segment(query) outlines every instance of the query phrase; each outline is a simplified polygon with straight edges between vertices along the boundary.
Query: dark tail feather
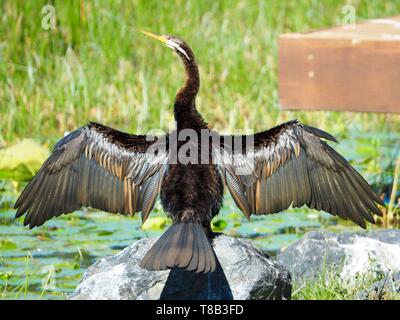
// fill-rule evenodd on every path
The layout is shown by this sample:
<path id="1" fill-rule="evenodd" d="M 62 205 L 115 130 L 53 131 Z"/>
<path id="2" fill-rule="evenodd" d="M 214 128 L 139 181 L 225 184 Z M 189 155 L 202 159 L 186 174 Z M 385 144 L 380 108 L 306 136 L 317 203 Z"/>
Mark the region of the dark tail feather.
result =
<path id="1" fill-rule="evenodd" d="M 169 268 L 178 267 L 183 268 L 189 271 L 200 272 L 213 272 L 216 268 L 216 259 L 215 254 L 202 226 L 199 223 L 174 223 L 157 241 L 144 257 L 141 262 L 140 266 L 149 270 L 164 270 Z"/>

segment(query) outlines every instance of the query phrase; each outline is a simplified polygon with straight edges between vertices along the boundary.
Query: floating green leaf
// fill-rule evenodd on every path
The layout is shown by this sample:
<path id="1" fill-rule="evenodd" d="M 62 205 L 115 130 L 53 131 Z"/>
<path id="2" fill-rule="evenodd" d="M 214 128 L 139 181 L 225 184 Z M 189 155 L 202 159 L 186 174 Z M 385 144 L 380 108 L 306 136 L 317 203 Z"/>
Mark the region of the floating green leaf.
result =
<path id="1" fill-rule="evenodd" d="M 26 139 L 10 147 L 6 148 L 0 150 L 0 178 L 12 179 L 18 181 L 22 181 L 30 179 L 41 166 L 48 156 L 49 150 L 31 139 Z"/>
<path id="2" fill-rule="evenodd" d="M 0 249 L 3 250 L 12 250 L 17 248 L 17 244 L 9 240 L 5 239 L 1 240 L 0 241 Z"/>
<path id="3" fill-rule="evenodd" d="M 212 221 L 212 230 L 218 232 L 218 231 L 222 231 L 228 226 L 228 222 L 226 220 L 222 219 L 217 219 Z"/>
<path id="4" fill-rule="evenodd" d="M 98 236 L 105 236 L 112 235 L 113 233 L 112 231 L 104 230 L 97 233 Z"/>
<path id="5" fill-rule="evenodd" d="M 149 230 L 161 230 L 169 221 L 170 220 L 166 217 L 154 217 L 152 218 L 148 218 L 145 223 L 141 226 L 141 229 L 146 231 Z"/>

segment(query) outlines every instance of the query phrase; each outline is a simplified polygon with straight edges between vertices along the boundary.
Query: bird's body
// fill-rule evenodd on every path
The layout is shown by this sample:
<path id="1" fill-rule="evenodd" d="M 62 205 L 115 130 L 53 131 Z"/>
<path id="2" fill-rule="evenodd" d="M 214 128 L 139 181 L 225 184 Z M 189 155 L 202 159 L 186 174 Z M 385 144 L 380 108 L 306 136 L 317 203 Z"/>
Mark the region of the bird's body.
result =
<path id="1" fill-rule="evenodd" d="M 196 222 L 201 224 L 205 229 L 209 231 L 212 218 L 217 215 L 222 205 L 224 185 L 215 165 L 206 165 L 200 164 L 196 165 L 172 164 L 162 184 L 160 195 L 163 208 L 173 221 L 186 222 Z"/>
<path id="2" fill-rule="evenodd" d="M 221 209 L 224 189 L 228 189 L 239 209 L 249 218 L 251 214 L 269 214 L 279 212 L 291 206 L 298 207 L 305 205 L 352 221 L 365 228 L 365 220 L 374 223 L 373 214 L 382 215 L 376 204 L 384 204 L 367 183 L 344 158 L 332 149 L 324 140 L 336 141 L 333 137 L 322 130 L 304 125 L 295 120 L 287 122 L 269 130 L 246 136 L 223 136 L 211 130 L 196 109 L 195 100 L 200 84 L 198 69 L 193 52 L 183 40 L 172 36 L 158 36 L 145 32 L 149 36 L 161 41 L 176 52 L 184 62 L 186 78 L 185 84 L 175 97 L 174 110 L 176 130 L 164 136 L 152 138 L 124 133 L 96 123 L 89 123 L 60 140 L 55 146 L 52 154 L 22 193 L 16 203 L 17 217 L 26 214 L 24 225 L 39 226 L 52 217 L 71 212 L 83 206 L 89 206 L 113 213 L 132 214 L 141 211 L 143 222 L 147 219 L 159 194 L 164 211 L 174 222 L 143 258 L 140 266 L 153 270 L 180 267 L 190 271 L 203 272 L 215 271 L 216 259 L 211 243 L 211 220 Z M 203 132 L 210 134 L 203 139 Z"/>

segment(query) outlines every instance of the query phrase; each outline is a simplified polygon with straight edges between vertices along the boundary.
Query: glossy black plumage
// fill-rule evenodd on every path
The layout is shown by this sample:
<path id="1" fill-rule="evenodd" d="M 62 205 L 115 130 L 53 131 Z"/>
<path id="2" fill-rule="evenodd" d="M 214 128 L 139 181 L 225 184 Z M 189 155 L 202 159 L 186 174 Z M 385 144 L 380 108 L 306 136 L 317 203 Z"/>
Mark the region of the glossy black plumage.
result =
<path id="1" fill-rule="evenodd" d="M 176 141 L 171 137 L 187 129 L 192 129 L 199 134 L 208 126 L 196 109 L 195 98 L 199 89 L 199 73 L 193 52 L 183 40 L 170 36 L 158 36 L 144 32 L 152 37 L 164 42 L 180 56 L 184 64 L 186 77 L 185 84 L 177 94 L 174 105 L 174 114 L 177 124 L 176 130 L 168 135 L 149 139 L 144 136 L 127 134 L 96 123 L 90 123 L 61 139 L 55 146 L 51 155 L 22 193 L 14 206 L 18 209 L 15 217 L 25 215 L 24 224 L 32 227 L 41 225 L 50 218 L 88 206 L 115 213 L 130 214 L 141 212 L 143 222 L 147 219 L 159 194 L 165 211 L 174 223 L 160 238 L 144 257 L 141 266 L 148 269 L 155 270 L 178 267 L 197 272 L 213 272 L 216 267 L 216 258 L 211 243 L 211 220 L 221 209 L 224 186 L 228 189 L 238 206 L 249 219 L 252 214 L 267 214 L 279 212 L 291 206 L 298 207 L 305 205 L 351 220 L 365 228 L 365 220 L 374 223 L 373 214 L 382 215 L 376 204 L 384 204 L 366 182 L 343 157 L 333 150 L 324 140 L 336 141 L 331 135 L 319 129 L 307 126 L 295 121 L 290 121 L 250 137 L 254 140 L 253 149 L 246 144 L 248 136 L 220 136 L 213 131 L 219 142 L 199 151 L 199 157 L 202 153 L 215 162 L 208 164 L 171 162 L 171 150 L 183 150 L 186 141 Z M 234 138 L 242 147 L 240 151 L 225 146 L 225 138 Z M 158 153 L 149 158 L 148 151 L 155 146 L 162 147 Z M 254 170 L 246 170 L 253 166 Z"/>

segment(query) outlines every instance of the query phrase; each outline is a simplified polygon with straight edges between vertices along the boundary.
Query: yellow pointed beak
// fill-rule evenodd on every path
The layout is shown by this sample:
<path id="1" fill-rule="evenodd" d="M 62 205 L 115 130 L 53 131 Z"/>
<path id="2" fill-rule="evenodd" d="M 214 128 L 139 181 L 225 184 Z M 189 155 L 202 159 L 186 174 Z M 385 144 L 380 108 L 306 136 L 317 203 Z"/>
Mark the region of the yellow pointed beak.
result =
<path id="1" fill-rule="evenodd" d="M 164 36 L 157 35 L 146 31 L 141 29 L 138 29 L 139 31 L 148 36 L 161 42 L 165 44 L 166 42 L 167 44 L 167 38 Z"/>

